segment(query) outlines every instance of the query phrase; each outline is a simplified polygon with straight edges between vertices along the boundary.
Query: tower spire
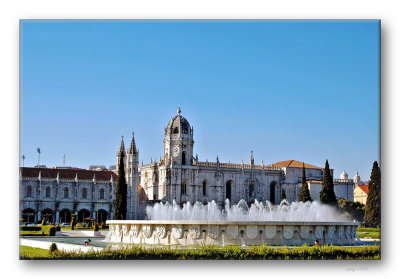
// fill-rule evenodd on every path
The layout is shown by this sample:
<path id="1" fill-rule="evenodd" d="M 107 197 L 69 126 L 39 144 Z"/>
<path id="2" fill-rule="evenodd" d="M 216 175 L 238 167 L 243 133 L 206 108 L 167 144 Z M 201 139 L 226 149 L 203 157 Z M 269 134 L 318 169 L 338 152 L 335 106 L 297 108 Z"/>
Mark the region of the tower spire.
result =
<path id="1" fill-rule="evenodd" d="M 131 154 L 135 154 L 137 153 L 135 141 L 134 134 L 134 132 L 132 132 L 132 138 L 129 149 L 128 153 Z"/>
<path id="2" fill-rule="evenodd" d="M 178 115 L 180 115 L 181 111 L 181 110 L 179 106 L 177 111 Z"/>
<path id="3" fill-rule="evenodd" d="M 121 143 L 119 153 L 121 152 L 125 152 L 124 139 L 123 140 L 124 136 L 122 134 L 121 137 Z"/>

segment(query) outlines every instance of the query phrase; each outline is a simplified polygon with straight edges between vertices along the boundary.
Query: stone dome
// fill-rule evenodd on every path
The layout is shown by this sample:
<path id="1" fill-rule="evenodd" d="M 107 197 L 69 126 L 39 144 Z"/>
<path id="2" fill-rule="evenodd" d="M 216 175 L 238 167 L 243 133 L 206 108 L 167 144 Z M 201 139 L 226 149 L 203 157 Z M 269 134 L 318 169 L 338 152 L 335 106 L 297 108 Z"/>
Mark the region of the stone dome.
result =
<path id="1" fill-rule="evenodd" d="M 180 114 L 181 111 L 179 107 L 178 109 L 178 115 L 174 116 L 169 122 L 166 128 L 165 129 L 165 135 L 168 136 L 172 134 L 180 134 L 178 133 L 189 134 L 190 132 L 190 125 L 186 118 L 185 118 L 181 115 Z"/>
<path id="2" fill-rule="evenodd" d="M 348 179 L 348 175 L 344 170 L 341 174 L 340 178 L 343 179 L 347 180 Z"/>

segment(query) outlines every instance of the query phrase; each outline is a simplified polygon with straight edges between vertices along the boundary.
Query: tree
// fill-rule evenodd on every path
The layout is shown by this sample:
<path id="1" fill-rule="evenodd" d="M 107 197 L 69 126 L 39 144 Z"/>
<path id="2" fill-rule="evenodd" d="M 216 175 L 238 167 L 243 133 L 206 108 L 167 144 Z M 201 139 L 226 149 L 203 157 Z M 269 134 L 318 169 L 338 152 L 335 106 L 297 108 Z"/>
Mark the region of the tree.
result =
<path id="1" fill-rule="evenodd" d="M 301 190 L 299 196 L 299 201 L 302 202 L 312 201 L 312 200 L 306 179 L 304 163 L 303 164 L 302 177 L 302 181 Z"/>
<path id="2" fill-rule="evenodd" d="M 127 207 L 127 185 L 125 177 L 125 172 L 124 155 L 125 155 L 123 151 L 121 151 L 120 154 L 119 159 L 118 178 L 115 195 L 115 200 L 114 209 L 115 219 L 118 220 L 124 220 L 126 219 Z"/>
<path id="3" fill-rule="evenodd" d="M 334 189 L 333 178 L 330 172 L 330 170 L 328 160 L 326 160 L 325 168 L 324 171 L 323 176 L 322 187 L 320 193 L 320 199 L 321 203 L 337 206 L 337 201 L 336 196 L 334 192 Z"/>
<path id="4" fill-rule="evenodd" d="M 373 227 L 380 227 L 381 223 L 381 173 L 377 161 L 374 161 L 369 183 L 369 190 L 365 210 L 365 215 L 364 219 L 367 225 Z"/>
<path id="5" fill-rule="evenodd" d="M 286 194 L 284 188 L 282 188 L 281 193 L 280 201 L 287 199 L 286 198 Z"/>

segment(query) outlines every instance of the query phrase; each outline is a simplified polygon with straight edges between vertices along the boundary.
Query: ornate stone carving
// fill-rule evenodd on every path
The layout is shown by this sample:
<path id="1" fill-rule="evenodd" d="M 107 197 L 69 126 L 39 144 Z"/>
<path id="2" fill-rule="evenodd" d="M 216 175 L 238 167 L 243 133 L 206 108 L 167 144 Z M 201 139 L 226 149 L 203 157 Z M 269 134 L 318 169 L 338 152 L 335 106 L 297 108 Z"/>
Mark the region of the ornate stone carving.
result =
<path id="1" fill-rule="evenodd" d="M 162 239 L 166 237 L 166 235 L 167 231 L 166 226 L 158 225 L 160 226 L 156 226 L 155 230 L 158 237 Z"/>
<path id="2" fill-rule="evenodd" d="M 142 228 L 143 234 L 144 234 L 146 238 L 150 238 L 152 234 L 152 226 L 150 225 L 143 225 Z"/>
<path id="3" fill-rule="evenodd" d="M 124 224 L 122 226 L 122 233 L 124 237 L 128 236 L 128 225 Z"/>
<path id="4" fill-rule="evenodd" d="M 276 226 L 266 226 L 265 229 L 266 238 L 269 239 L 274 239 L 276 236 Z"/>
<path id="5" fill-rule="evenodd" d="M 344 238 L 344 226 L 340 225 L 338 228 L 338 239 L 340 240 Z"/>
<path id="6" fill-rule="evenodd" d="M 247 225 L 246 228 L 246 234 L 249 239 L 255 239 L 257 236 L 257 226 L 255 225 Z"/>
<path id="7" fill-rule="evenodd" d="M 317 226 L 316 225 L 314 234 L 317 239 L 321 239 L 323 238 L 323 234 L 324 228 L 323 226 Z"/>
<path id="8" fill-rule="evenodd" d="M 110 224 L 112 225 L 109 225 L 109 232 L 110 236 L 113 236 L 114 234 L 114 225 Z"/>
<path id="9" fill-rule="evenodd" d="M 238 236 L 238 226 L 236 225 L 228 225 L 227 227 L 228 237 L 231 239 L 236 239 Z"/>
<path id="10" fill-rule="evenodd" d="M 119 226 L 118 224 L 114 226 L 115 234 L 116 237 L 121 237 L 120 224 Z"/>
<path id="11" fill-rule="evenodd" d="M 334 238 L 334 233 L 336 229 L 335 226 L 329 226 L 327 232 L 327 241 L 328 243 L 332 243 Z"/>
<path id="12" fill-rule="evenodd" d="M 300 237 L 304 239 L 307 239 L 309 236 L 310 230 L 310 226 L 301 226 L 300 229 Z"/>
<path id="13" fill-rule="evenodd" d="M 138 237 L 140 230 L 140 225 L 131 225 L 130 232 L 131 230 L 131 233 L 135 238 Z"/>
<path id="14" fill-rule="evenodd" d="M 286 239 L 291 239 L 293 237 L 294 231 L 294 226 L 290 226 L 290 225 L 288 226 L 284 226 L 283 229 L 283 237 Z"/>
<path id="15" fill-rule="evenodd" d="M 197 239 L 199 238 L 201 233 L 200 228 L 200 226 L 198 225 L 190 225 L 189 228 L 189 234 L 192 239 Z"/>
<path id="16" fill-rule="evenodd" d="M 357 237 L 356 226 L 352 226 L 351 229 L 351 238 L 353 239 Z"/>
<path id="17" fill-rule="evenodd" d="M 209 237 L 213 239 L 217 239 L 219 235 L 219 226 L 217 225 L 209 225 L 208 228 L 208 233 Z"/>
<path id="18" fill-rule="evenodd" d="M 172 228 L 172 235 L 175 239 L 179 239 L 183 237 L 183 227 L 180 225 L 174 225 Z"/>
<path id="19" fill-rule="evenodd" d="M 345 235 L 346 239 L 350 239 L 351 237 L 351 227 L 349 226 L 347 226 L 345 230 Z"/>

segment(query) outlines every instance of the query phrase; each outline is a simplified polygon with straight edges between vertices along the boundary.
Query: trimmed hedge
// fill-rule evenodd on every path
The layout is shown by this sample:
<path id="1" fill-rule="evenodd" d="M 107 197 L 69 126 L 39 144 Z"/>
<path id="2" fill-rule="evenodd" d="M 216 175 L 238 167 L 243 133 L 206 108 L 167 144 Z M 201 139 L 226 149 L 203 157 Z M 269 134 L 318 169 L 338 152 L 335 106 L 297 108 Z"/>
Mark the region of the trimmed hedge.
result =
<path id="1" fill-rule="evenodd" d="M 23 231 L 41 231 L 42 229 L 42 227 L 40 226 L 20 226 L 20 230 Z"/>
<path id="2" fill-rule="evenodd" d="M 46 226 L 42 226 L 42 230 L 45 234 L 47 236 L 55 236 L 56 234 L 56 226 L 52 225 L 48 225 Z"/>
<path id="3" fill-rule="evenodd" d="M 217 247 L 215 246 L 206 246 L 190 249 L 177 249 L 169 247 L 163 248 L 147 248 L 139 246 L 124 248 L 117 250 L 108 248 L 98 252 L 93 251 L 87 252 L 76 252 L 56 251 L 48 257 L 51 259 L 73 259 L 80 260 L 84 259 L 91 260 L 107 259 L 112 260 L 120 259 L 131 260 L 151 260 L 155 259 L 162 260 L 328 260 L 369 260 L 381 258 L 381 245 L 357 247 L 341 247 L 324 245 L 320 247 L 303 245 L 302 247 L 297 247 L 290 249 L 287 247 L 277 247 L 262 245 L 264 246 L 254 246 L 247 248 L 236 246 Z"/>

